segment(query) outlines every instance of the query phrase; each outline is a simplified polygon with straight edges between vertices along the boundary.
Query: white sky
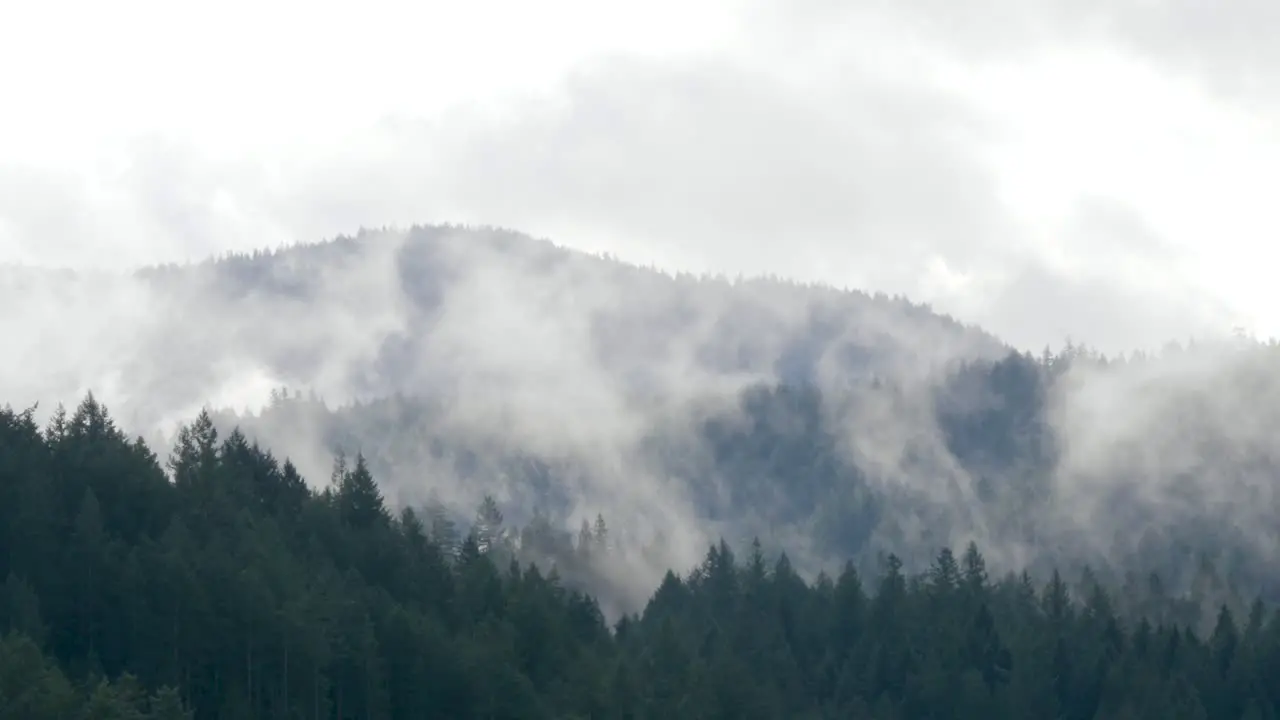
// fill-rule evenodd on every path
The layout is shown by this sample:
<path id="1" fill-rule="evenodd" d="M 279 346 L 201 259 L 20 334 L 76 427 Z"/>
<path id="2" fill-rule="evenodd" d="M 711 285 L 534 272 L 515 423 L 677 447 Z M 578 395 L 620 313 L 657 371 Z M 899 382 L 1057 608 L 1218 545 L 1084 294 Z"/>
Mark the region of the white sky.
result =
<path id="1" fill-rule="evenodd" d="M 115 267 L 328 237 L 365 226 L 458 221 L 506 225 L 579 247 L 693 270 L 778 274 L 908 294 L 1032 349 L 1072 336 L 1114 352 L 1243 326 L 1260 335 L 1280 335 L 1280 294 L 1274 281 L 1280 181 L 1280 112 L 1266 89 L 1280 81 L 1280 58 L 1269 40 L 1280 28 L 1280 4 L 1249 0 L 1218 4 L 1129 0 L 979 0 L 951 5 L 938 0 L 655 0 L 626 4 L 578 0 L 435 2 L 147 1 L 0 0 L 0 262 Z"/>

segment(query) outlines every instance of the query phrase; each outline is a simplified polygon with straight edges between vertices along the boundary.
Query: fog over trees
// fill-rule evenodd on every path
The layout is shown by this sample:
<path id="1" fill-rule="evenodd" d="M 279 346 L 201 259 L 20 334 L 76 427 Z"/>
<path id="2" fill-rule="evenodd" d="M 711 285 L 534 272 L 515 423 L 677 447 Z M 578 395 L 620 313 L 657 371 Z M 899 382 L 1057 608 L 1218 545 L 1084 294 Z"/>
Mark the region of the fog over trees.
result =
<path id="1" fill-rule="evenodd" d="M 1280 698 L 1277 443 L 1280 439 L 1280 346 L 1239 336 L 1171 344 L 1159 352 L 1106 357 L 1074 343 L 1032 355 L 910 300 L 773 279 L 675 276 L 496 229 L 437 226 L 366 232 L 334 241 L 110 276 L 11 268 L 0 271 L 0 300 L 31 308 L 8 329 L 12 339 L 0 391 L 0 571 L 0 709 L 23 718 L 899 717 L 1272 718 Z"/>

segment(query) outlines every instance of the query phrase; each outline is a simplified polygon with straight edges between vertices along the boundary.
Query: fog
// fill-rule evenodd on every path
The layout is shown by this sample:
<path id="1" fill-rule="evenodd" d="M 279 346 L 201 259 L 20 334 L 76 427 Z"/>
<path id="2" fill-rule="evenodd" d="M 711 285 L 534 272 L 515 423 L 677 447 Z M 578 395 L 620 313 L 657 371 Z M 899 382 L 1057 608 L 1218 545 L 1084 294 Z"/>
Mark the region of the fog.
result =
<path id="1" fill-rule="evenodd" d="M 205 407 L 238 412 L 222 428 L 238 423 L 278 456 L 291 458 L 315 488 L 325 485 L 336 452 L 369 455 L 392 507 L 441 499 L 465 524 L 485 494 L 493 494 L 513 523 L 526 523 L 535 508 L 548 509 L 566 532 L 601 514 L 625 554 L 608 567 L 616 607 L 637 607 L 668 568 L 687 571 L 721 537 L 740 549 L 758 535 L 772 552 L 785 551 L 804 574 L 835 570 L 847 557 L 822 538 L 822 507 L 798 518 L 787 515 L 803 473 L 751 489 L 750 501 L 705 434 L 707 421 L 750 438 L 762 420 L 783 437 L 830 438 L 831 456 L 855 470 L 822 481 L 857 483 L 819 492 L 833 499 L 865 487 L 883 502 L 878 516 L 835 518 L 837 524 L 869 523 L 858 562 L 873 569 L 877 553 L 895 552 L 920 568 L 940 546 L 977 541 L 999 572 L 1065 562 L 1097 562 L 1174 545 L 1184 531 L 1208 538 L 1206 547 L 1273 557 L 1277 538 L 1267 519 L 1275 504 L 1272 456 L 1277 400 L 1270 374 L 1271 350 L 1246 340 L 1203 342 L 1192 349 L 1105 365 L 1084 355 L 1044 385 L 1039 406 L 1000 387 L 955 379 L 968 363 L 992 363 L 1015 351 L 986 333 L 901 300 L 765 279 L 684 278 L 568 250 L 511 232 L 441 226 L 371 232 L 333 242 L 188 266 L 96 275 L 9 270 L 3 293 L 30 312 L 4 314 L 0 331 L 12 340 L 0 392 L 15 407 L 40 402 L 39 416 L 92 390 L 124 428 L 147 437 L 164 458 L 176 428 Z M 985 412 L 1044 408 L 1026 423 L 1045 422 L 1054 448 L 1045 469 L 1028 450 L 990 462 L 967 456 L 940 422 L 939 406 L 957 409 L 977 428 Z M 751 387 L 809 385 L 823 391 L 818 429 L 782 407 L 749 412 L 743 400 Z M 272 393 L 284 388 L 323 400 L 272 415 Z M 1019 510 L 1009 505 L 1039 482 L 1048 482 L 1048 497 Z M 478 465 L 464 474 L 441 446 L 474 452 Z M 1016 424 L 995 430 L 997 444 L 1033 430 Z M 550 469 L 526 474 L 528 462 Z"/>
<path id="2" fill-rule="evenodd" d="M 1275 235 L 1277 53 L 1268 33 L 1272 5 L 1245 1 L 1207 15 L 1194 3 L 982 2 L 957 14 L 947 3 L 721 0 L 690 9 L 667 2 L 605 12 L 578 1 L 418 12 L 376 3 L 363 12 L 279 3 L 230 3 L 200 17 L 134 4 L 102 10 L 31 6 L 0 21 L 0 68 L 0 94 L 10 99 L 0 136 L 0 402 L 39 407 L 39 418 L 94 391 L 121 425 L 150 439 L 163 457 L 176 428 L 205 408 L 234 410 L 275 453 L 292 457 L 318 488 L 338 450 L 370 454 L 393 504 L 419 504 L 433 493 L 465 518 L 491 492 L 518 522 L 540 504 L 554 505 L 565 529 L 603 514 L 622 540 L 665 541 L 657 556 L 631 557 L 615 573 L 635 601 L 668 566 L 686 570 L 721 535 L 740 545 L 758 534 L 809 574 L 841 562 L 854 544 L 869 568 L 878 552 L 898 552 L 918 567 L 942 544 L 978 541 L 998 569 L 1159 555 L 1175 566 L 1198 546 L 1234 569 L 1275 557 L 1272 348 L 1224 335 L 1280 333 L 1269 238 Z M 1075 360 L 988 366 L 1013 351 L 1063 350 L 1069 338 L 1128 361 Z M 280 387 L 324 399 L 290 415 L 262 416 Z M 739 446 L 781 437 L 765 457 L 740 457 L 709 440 L 712 425 Z M 798 395 L 751 400 L 750 389 L 780 384 L 821 388 L 820 403 Z M 587 255 L 507 232 L 412 224 L 445 221 L 525 230 Z M 440 444 L 477 455 L 478 467 L 464 474 Z"/>

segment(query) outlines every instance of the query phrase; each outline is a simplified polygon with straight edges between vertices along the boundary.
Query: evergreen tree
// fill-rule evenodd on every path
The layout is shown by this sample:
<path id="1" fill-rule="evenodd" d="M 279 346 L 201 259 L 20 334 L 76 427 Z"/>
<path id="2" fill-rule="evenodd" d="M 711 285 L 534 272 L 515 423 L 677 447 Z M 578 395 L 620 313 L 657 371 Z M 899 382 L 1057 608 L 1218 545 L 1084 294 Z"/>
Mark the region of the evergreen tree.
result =
<path id="1" fill-rule="evenodd" d="M 526 528 L 509 527 L 491 495 L 480 504 L 471 533 L 457 545 L 438 497 L 423 514 L 401 507 L 393 519 L 365 458 L 337 459 L 331 486 L 311 491 L 293 469 L 233 431 L 218 445 L 212 424 L 199 418 L 182 434 L 173 457 L 174 484 L 166 481 L 156 456 L 123 437 L 97 401 L 85 400 L 72 418 L 39 430 L 28 413 L 0 410 L 0 511 L 6 577 L 0 603 L 0 718 L 187 720 L 232 716 L 237 718 L 698 717 L 916 717 L 1183 718 L 1272 720 L 1280 697 L 1271 679 L 1280 671 L 1280 624 L 1265 597 L 1248 606 L 1232 600 L 1232 574 L 1194 561 L 1185 576 L 1201 581 L 1181 595 L 1138 573 L 1111 585 L 1105 573 L 1088 573 L 1073 587 L 1052 569 L 1039 593 L 1030 571 L 991 579 L 979 547 L 970 543 L 958 560 L 948 547 L 912 571 L 897 554 L 889 554 L 868 589 L 852 561 L 836 576 L 806 580 L 784 553 L 753 540 L 739 557 L 728 540 L 718 540 L 684 578 L 669 569 L 640 612 L 616 616 L 612 633 L 590 586 L 634 568 L 625 551 L 606 541 L 602 515 L 581 531 L 592 562 L 576 568 L 574 535 L 538 511 Z"/>

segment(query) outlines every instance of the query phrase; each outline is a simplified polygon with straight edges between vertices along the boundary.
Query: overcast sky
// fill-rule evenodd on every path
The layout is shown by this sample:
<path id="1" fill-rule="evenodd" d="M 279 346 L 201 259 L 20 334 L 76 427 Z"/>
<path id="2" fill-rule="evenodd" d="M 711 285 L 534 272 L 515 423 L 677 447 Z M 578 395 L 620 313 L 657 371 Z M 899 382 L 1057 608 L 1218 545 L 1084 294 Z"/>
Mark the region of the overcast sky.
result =
<path id="1" fill-rule="evenodd" d="M 1274 283 L 1280 188 L 1280 45 L 1280 4 L 1272 0 L 716 0 L 609 3 L 586 0 L 418 2 L 292 0 L 0 1 L 0 262 L 112 268 L 328 237 L 360 227 L 432 222 L 497 224 L 662 267 L 733 273 L 771 273 L 910 295 L 1033 349 L 1071 337 L 1114 351 L 1244 327 L 1262 336 L 1280 332 L 1280 284 Z"/>

